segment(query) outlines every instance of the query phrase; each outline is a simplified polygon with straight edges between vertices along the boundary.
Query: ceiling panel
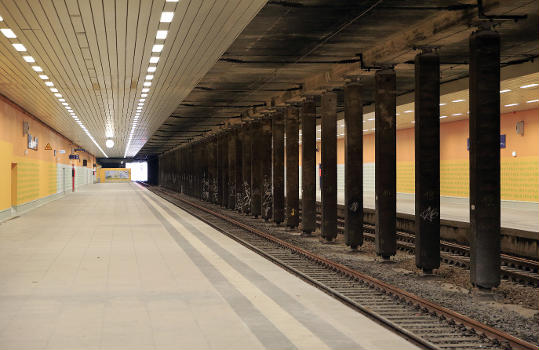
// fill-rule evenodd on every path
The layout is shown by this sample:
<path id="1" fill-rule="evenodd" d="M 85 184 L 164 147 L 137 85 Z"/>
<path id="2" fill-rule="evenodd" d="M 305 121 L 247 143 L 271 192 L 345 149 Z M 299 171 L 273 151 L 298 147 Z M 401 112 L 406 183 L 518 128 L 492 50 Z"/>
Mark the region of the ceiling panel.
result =
<path id="1" fill-rule="evenodd" d="M 0 34 L 0 92 L 72 140 L 82 145 L 98 157 L 106 155 L 115 157 L 135 155 L 150 136 L 176 108 L 266 2 L 265 0 L 186 0 L 176 1 L 152 0 L 0 0 L 0 28 L 11 28 L 17 37 L 9 39 Z M 148 73 L 151 55 L 159 57 L 155 73 Z M 139 101 L 145 81 L 152 85 L 144 101 Z M 160 22 L 162 12 L 174 12 L 172 22 Z M 28 52 L 17 52 L 11 44 L 22 43 Z M 165 39 L 156 39 L 157 30 L 169 30 Z M 161 53 L 151 53 L 154 44 L 163 44 Z M 116 143 L 111 149 L 104 146 L 108 137 Z M 23 55 L 32 55 L 36 63 L 25 62 Z M 78 120 L 72 117 L 62 102 L 67 103 Z M 137 122 L 135 115 L 140 102 L 142 110 Z M 34 72 L 32 65 L 40 66 L 44 72 Z M 61 97 L 54 96 L 50 88 L 56 88 Z M 48 79 L 41 79 L 38 74 L 46 74 Z M 55 86 L 45 86 L 45 81 L 52 82 Z M 147 81 L 147 75 L 153 75 L 153 79 Z"/>

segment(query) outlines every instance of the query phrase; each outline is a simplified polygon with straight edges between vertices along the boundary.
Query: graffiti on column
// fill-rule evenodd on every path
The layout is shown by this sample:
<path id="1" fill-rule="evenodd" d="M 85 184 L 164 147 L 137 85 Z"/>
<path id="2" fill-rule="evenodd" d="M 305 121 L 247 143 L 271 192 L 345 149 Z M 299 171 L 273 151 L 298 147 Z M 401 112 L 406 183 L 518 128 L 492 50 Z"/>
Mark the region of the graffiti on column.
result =
<path id="1" fill-rule="evenodd" d="M 202 198 L 204 201 L 208 201 L 210 198 L 210 184 L 209 179 L 208 179 L 205 177 L 203 177 L 202 182 Z"/>
<path id="2" fill-rule="evenodd" d="M 212 202 L 217 204 L 219 196 L 218 195 L 218 183 L 216 178 L 213 178 L 211 182 L 211 188 Z"/>
<path id="3" fill-rule="evenodd" d="M 248 212 L 249 212 L 251 205 L 251 193 L 249 183 L 246 181 L 244 181 L 243 186 L 243 193 L 242 204 L 243 212 L 247 213 Z"/>
<path id="4" fill-rule="evenodd" d="M 270 177 L 268 175 L 264 175 L 264 188 L 263 186 L 264 191 L 262 207 L 263 211 L 263 216 L 265 220 L 271 219 L 272 215 L 272 185 Z"/>

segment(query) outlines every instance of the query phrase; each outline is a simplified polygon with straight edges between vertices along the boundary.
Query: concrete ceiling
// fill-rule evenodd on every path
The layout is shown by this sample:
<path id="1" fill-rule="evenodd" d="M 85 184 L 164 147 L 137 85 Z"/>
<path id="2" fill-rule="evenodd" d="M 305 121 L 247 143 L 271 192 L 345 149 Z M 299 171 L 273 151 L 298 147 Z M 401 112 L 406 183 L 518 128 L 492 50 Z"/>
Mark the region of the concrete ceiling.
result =
<path id="1" fill-rule="evenodd" d="M 0 29 L 11 29 L 0 36 L 0 93 L 21 106 L 52 127 L 99 157 L 118 157 L 135 155 L 147 140 L 170 115 L 264 5 L 266 0 L 70 0 L 0 0 Z M 170 22 L 161 16 L 168 11 L 174 15 Z M 111 149 L 104 146 L 107 139 L 113 140 L 115 144 Z M 13 44 L 22 44 L 24 50 L 19 52 Z M 160 58 L 157 63 L 150 63 L 151 56 Z M 157 50 L 153 45 L 163 45 L 162 51 Z M 144 87 L 149 87 L 149 92 L 143 92 Z"/>
<path id="2" fill-rule="evenodd" d="M 413 58 L 419 52 L 416 47 L 436 47 L 441 57 L 441 78 L 444 83 L 458 80 L 468 76 L 468 38 L 480 23 L 478 2 L 470 0 L 445 0 L 438 1 L 412 0 L 404 2 L 397 0 L 369 1 L 298 0 L 294 1 L 269 1 L 243 31 L 217 62 L 182 101 L 136 156 L 142 158 L 161 153 L 214 132 L 230 123 L 258 116 L 277 105 L 300 100 L 301 94 L 317 94 L 325 90 L 337 90 L 339 111 L 343 108 L 342 87 L 347 78 L 359 76 L 363 83 L 363 100 L 366 106 L 373 104 L 373 73 L 378 66 L 394 65 L 397 72 L 397 87 L 399 96 L 409 94 L 414 88 L 414 73 Z M 498 20 L 492 22 L 502 38 L 502 66 L 515 65 L 539 57 L 539 6 L 537 1 L 524 0 L 506 1 L 484 1 L 484 15 L 527 15 L 518 21 Z"/>

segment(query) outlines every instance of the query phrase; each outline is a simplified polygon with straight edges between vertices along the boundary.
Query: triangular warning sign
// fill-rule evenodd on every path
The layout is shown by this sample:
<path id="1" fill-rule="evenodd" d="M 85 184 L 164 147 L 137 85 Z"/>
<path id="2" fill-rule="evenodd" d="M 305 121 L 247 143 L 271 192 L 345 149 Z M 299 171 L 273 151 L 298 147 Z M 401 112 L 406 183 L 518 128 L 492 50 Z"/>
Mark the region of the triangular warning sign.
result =
<path id="1" fill-rule="evenodd" d="M 50 144 L 51 143 L 47 143 L 44 149 L 47 150 L 52 150 L 52 148 Z"/>

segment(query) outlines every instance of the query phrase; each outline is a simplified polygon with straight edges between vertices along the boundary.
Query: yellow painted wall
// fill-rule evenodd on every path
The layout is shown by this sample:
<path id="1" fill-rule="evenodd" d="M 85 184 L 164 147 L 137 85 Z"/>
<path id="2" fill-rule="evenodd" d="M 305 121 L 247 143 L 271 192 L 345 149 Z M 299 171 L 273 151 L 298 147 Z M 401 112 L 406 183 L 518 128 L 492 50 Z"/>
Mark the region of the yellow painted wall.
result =
<path id="1" fill-rule="evenodd" d="M 94 156 L 85 152 L 78 152 L 80 160 L 68 160 L 72 149 L 80 147 L 52 129 L 6 98 L 0 95 L 0 211 L 11 207 L 11 171 L 12 163 L 17 163 L 16 206 L 56 193 L 57 187 L 57 164 L 82 166 L 82 160 L 87 159 L 87 167 L 91 168 L 96 161 Z M 23 134 L 23 121 L 28 122 L 30 134 L 34 137 L 38 137 L 38 150 L 27 149 L 27 136 Z M 44 150 L 48 142 L 53 150 Z M 61 149 L 65 150 L 66 154 L 58 154 Z M 58 151 L 54 157 L 54 150 Z"/>
<path id="2" fill-rule="evenodd" d="M 501 198 L 505 200 L 514 200 L 539 202 L 539 109 L 530 109 L 501 115 L 500 127 L 501 133 L 506 135 L 506 148 L 501 150 Z M 440 129 L 440 174 L 441 178 L 440 188 L 441 196 L 469 197 L 469 155 L 467 150 L 468 126 L 468 119 L 455 122 L 442 123 Z M 415 193 L 415 173 L 414 128 L 397 130 L 397 191 L 403 193 Z M 374 163 L 375 134 L 368 134 L 363 137 L 364 163 Z M 338 164 L 344 164 L 344 138 L 338 139 Z M 521 120 L 525 122 L 525 131 L 523 136 L 516 134 L 516 123 Z M 320 153 L 317 153 L 317 164 L 320 163 Z M 511 156 L 514 150 L 518 156 Z M 321 147 L 318 141 L 317 146 Z"/>
<path id="3" fill-rule="evenodd" d="M 131 169 L 129 168 L 99 168 L 98 171 L 99 182 L 101 183 L 110 182 L 127 182 L 131 181 Z M 117 170 L 128 171 L 129 173 L 129 179 L 116 179 L 110 180 L 112 179 L 106 179 L 105 173 L 109 170 Z"/>

